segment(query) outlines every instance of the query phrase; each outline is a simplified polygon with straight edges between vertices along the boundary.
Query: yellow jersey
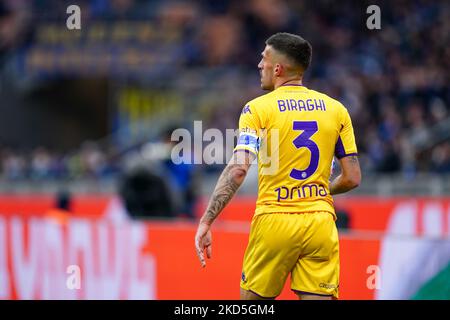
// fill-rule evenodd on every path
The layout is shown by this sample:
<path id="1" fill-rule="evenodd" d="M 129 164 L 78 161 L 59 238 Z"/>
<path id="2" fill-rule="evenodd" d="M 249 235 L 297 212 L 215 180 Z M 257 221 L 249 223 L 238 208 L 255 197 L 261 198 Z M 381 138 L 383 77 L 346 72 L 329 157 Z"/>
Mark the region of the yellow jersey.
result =
<path id="1" fill-rule="evenodd" d="M 312 90 L 300 85 L 284 85 L 247 103 L 242 111 L 239 122 L 239 138 L 234 151 L 243 150 L 257 155 L 258 163 L 258 195 L 255 214 L 287 212 L 304 212 L 325 211 L 329 212 L 336 218 L 332 197 L 329 191 L 329 180 L 334 155 L 339 159 L 346 156 L 357 155 L 357 149 L 351 119 L 347 110 L 341 103 L 322 93 Z"/>

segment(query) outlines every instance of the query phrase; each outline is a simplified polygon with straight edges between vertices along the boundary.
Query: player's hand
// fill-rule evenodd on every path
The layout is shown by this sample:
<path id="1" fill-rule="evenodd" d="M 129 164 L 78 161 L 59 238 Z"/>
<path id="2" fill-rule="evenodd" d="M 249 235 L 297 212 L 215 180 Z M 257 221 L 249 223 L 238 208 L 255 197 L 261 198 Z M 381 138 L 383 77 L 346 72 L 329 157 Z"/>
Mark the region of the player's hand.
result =
<path id="1" fill-rule="evenodd" d="M 206 265 L 206 264 L 204 256 L 204 251 L 206 248 L 206 252 L 207 258 L 211 258 L 212 254 L 212 235 L 210 229 L 210 225 L 200 222 L 197 229 L 197 232 L 195 236 L 195 244 L 197 255 L 199 259 L 202 266 L 203 267 L 207 266 Z"/>

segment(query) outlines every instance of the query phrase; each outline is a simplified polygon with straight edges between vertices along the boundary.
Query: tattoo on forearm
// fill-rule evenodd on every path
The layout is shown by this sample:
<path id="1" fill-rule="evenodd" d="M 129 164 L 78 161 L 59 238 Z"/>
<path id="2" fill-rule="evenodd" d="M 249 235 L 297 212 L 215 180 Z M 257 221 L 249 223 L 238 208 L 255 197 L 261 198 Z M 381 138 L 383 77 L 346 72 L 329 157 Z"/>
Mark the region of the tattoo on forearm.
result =
<path id="1" fill-rule="evenodd" d="M 212 223 L 223 209 L 228 203 L 236 192 L 240 185 L 233 178 L 232 173 L 232 169 L 236 166 L 240 166 L 236 164 L 227 166 L 221 175 L 219 179 L 216 187 L 214 191 L 205 214 L 202 220 L 208 223 Z"/>

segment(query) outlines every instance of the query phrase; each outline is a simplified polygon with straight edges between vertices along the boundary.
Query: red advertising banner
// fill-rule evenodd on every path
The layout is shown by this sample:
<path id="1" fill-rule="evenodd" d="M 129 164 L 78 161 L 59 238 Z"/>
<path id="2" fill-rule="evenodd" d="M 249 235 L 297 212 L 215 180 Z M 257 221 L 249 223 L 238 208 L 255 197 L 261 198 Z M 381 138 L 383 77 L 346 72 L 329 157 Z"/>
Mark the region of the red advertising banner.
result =
<path id="1" fill-rule="evenodd" d="M 439 213 L 440 227 L 443 233 L 448 234 L 449 227 L 448 215 L 450 212 L 450 198 L 440 197 L 414 197 L 416 198 L 406 197 L 380 198 L 381 197 L 341 197 L 337 196 L 335 200 L 335 207 L 337 211 L 341 211 L 347 213 L 349 217 L 349 227 L 353 230 L 363 230 L 386 231 L 391 217 L 399 212 L 407 210 L 417 217 L 418 221 L 417 228 L 419 234 L 424 232 L 423 220 L 431 211 Z M 255 208 L 256 197 L 241 197 L 231 201 L 221 214 L 219 218 L 223 220 L 244 221 L 250 221 Z M 207 203 L 206 199 L 199 204 L 198 216 L 200 216 Z"/>
<path id="2" fill-rule="evenodd" d="M 204 269 L 200 267 L 194 248 L 195 221 L 133 221 L 112 219 L 111 211 L 118 210 L 117 198 L 94 196 L 76 197 L 73 215 L 66 220 L 56 219 L 49 211 L 52 207 L 52 199 L 46 196 L 0 196 L 0 299 L 238 299 L 242 260 L 248 239 L 250 214 L 246 212 L 251 203 L 237 198 L 213 227 L 213 256 Z M 448 229 L 450 211 L 448 199 L 398 199 L 382 200 L 374 198 L 347 198 L 339 204 L 349 213 L 352 231 L 340 232 L 341 273 L 340 299 L 375 299 L 408 298 L 425 282 L 450 261 Z M 288 281 L 279 299 L 297 299 L 290 290 Z"/>

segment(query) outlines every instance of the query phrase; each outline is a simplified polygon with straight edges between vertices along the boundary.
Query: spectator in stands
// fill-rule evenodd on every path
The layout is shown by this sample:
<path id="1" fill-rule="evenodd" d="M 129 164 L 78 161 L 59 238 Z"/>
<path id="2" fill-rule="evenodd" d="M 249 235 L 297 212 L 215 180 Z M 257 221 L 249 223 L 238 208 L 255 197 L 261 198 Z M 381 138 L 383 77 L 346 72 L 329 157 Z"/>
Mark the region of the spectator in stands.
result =
<path id="1" fill-rule="evenodd" d="M 432 171 L 438 173 L 449 173 L 450 171 L 450 142 L 446 142 L 441 144 L 434 148 L 431 156 L 432 160 Z"/>
<path id="2" fill-rule="evenodd" d="M 90 19 L 112 22 L 121 20 L 149 22 L 150 29 L 144 36 L 144 45 L 152 50 L 143 49 L 138 52 L 151 52 L 151 59 L 142 59 L 142 69 L 151 71 L 145 73 L 144 79 L 157 79 L 158 85 L 169 86 L 186 98 L 194 97 L 196 107 L 202 104 L 208 108 L 189 109 L 189 113 L 203 119 L 212 119 L 210 126 L 221 130 L 235 128 L 242 102 L 259 93 L 248 77 L 248 70 L 259 62 L 247 52 L 254 52 L 267 36 L 275 31 L 303 32 L 305 37 L 312 39 L 316 58 L 322 64 L 314 64 L 305 82 L 309 88 L 320 90 L 344 102 L 353 118 L 363 169 L 367 173 L 406 173 L 413 175 L 420 171 L 449 173 L 445 148 L 430 140 L 428 144 L 418 147 L 410 140 L 427 134 L 433 126 L 450 120 L 450 75 L 450 52 L 448 44 L 450 25 L 450 7 L 447 2 L 416 1 L 380 2 L 382 9 L 382 32 L 368 30 L 360 23 L 366 18 L 364 10 L 354 10 L 355 2 L 348 0 L 333 2 L 327 1 L 301 2 L 293 0 L 253 0 L 249 1 L 229 0 L 190 2 L 176 1 L 94 0 L 80 2 L 86 14 L 92 13 Z M 65 16 L 64 4 L 45 0 L 37 2 L 31 11 L 29 2 L 8 0 L 0 4 L 0 51 L 13 54 L 15 48 L 22 58 L 38 39 L 24 38 L 27 12 L 34 12 L 33 30 L 56 17 Z M 105 178 L 107 170 L 107 155 L 99 149 L 86 151 L 82 149 L 64 157 L 47 152 L 52 164 L 56 157 L 60 162 L 50 168 L 50 175 L 43 174 L 39 168 L 37 176 L 48 178 Z M 18 180 L 35 176 L 35 156 L 14 149 L 2 158 L 2 176 L 10 180 Z M 110 34 L 106 43 L 95 43 L 96 47 L 117 45 L 117 51 L 130 44 L 114 43 Z M 237 87 L 248 96 L 237 98 L 232 96 Z M 20 39 L 27 39 L 26 48 L 20 48 Z M 426 153 L 428 157 L 417 157 L 421 153 Z M 41 158 L 37 167 L 43 167 Z M 140 78 L 135 73 L 130 78 Z M 127 66 L 117 66 L 125 70 Z"/>

